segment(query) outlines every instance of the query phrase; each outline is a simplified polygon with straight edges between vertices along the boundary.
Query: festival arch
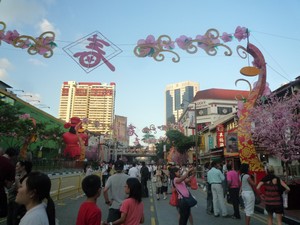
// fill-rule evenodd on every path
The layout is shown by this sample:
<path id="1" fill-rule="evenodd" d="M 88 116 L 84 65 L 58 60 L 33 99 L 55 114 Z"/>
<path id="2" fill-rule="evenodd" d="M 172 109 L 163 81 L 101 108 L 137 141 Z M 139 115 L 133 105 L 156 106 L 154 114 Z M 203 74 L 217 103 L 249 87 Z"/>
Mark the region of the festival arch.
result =
<path id="1" fill-rule="evenodd" d="M 254 144 L 251 137 L 251 125 L 248 119 L 250 110 L 255 106 L 257 101 L 262 95 L 266 85 L 266 63 L 263 55 L 257 47 L 249 42 L 249 32 L 247 28 L 238 26 L 236 29 L 234 34 L 229 34 L 225 32 L 221 35 L 217 29 L 210 29 L 203 35 L 197 35 L 195 39 L 183 35 L 173 41 L 168 35 L 160 35 L 156 41 L 154 36 L 150 35 L 145 39 L 139 40 L 134 50 L 135 55 L 142 58 L 149 57 L 159 62 L 163 61 L 165 58 L 164 54 L 167 53 L 173 55 L 172 61 L 177 64 L 180 60 L 180 55 L 174 50 L 176 46 L 190 54 L 195 54 L 200 48 L 206 52 L 209 56 L 216 56 L 218 48 L 225 48 L 224 55 L 227 56 L 232 56 L 232 50 L 226 43 L 232 41 L 234 37 L 239 41 L 246 39 L 248 43 L 246 47 L 239 45 L 235 48 L 238 54 L 242 59 L 246 59 L 249 55 L 253 57 L 253 61 L 252 66 L 243 67 L 240 71 L 243 76 L 258 76 L 258 79 L 254 88 L 250 88 L 250 93 L 245 98 L 243 107 L 239 113 L 238 134 L 238 141 L 239 155 L 241 163 L 248 163 L 252 172 L 256 174 L 257 178 L 259 179 L 265 174 L 264 169 L 257 155 Z M 250 85 L 248 81 L 244 79 L 240 79 L 235 82 L 242 81 L 246 81 Z"/>

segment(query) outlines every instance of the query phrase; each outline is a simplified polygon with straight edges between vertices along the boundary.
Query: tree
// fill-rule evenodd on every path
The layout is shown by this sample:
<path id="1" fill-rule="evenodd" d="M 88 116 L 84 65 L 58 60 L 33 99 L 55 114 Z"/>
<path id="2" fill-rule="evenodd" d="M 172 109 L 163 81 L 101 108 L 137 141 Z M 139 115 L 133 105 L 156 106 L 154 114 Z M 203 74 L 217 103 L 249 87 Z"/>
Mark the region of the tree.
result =
<path id="1" fill-rule="evenodd" d="M 270 155 L 273 155 L 285 162 L 289 162 L 300 159 L 300 116 L 299 112 L 300 106 L 300 93 L 289 96 L 286 95 L 282 97 L 271 96 L 266 99 L 261 99 L 258 103 L 249 113 L 249 117 L 251 124 L 252 136 L 253 140 L 266 149 Z"/>
<path id="2" fill-rule="evenodd" d="M 166 132 L 166 135 L 170 143 L 172 143 L 176 148 L 179 153 L 183 154 L 187 152 L 192 146 L 195 146 L 195 141 L 194 141 L 192 136 L 186 137 L 184 134 L 177 130 L 170 130 Z"/>

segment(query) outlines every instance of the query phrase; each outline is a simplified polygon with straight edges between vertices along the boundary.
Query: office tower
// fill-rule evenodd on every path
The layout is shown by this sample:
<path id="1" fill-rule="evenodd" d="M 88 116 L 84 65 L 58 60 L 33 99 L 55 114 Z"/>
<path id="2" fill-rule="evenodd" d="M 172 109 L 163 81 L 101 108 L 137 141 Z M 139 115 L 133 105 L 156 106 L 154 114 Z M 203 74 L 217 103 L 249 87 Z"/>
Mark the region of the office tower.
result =
<path id="1" fill-rule="evenodd" d="M 59 118 L 65 121 L 69 121 L 70 118 L 75 116 L 82 119 L 87 118 L 89 122 L 88 124 L 84 125 L 84 128 L 92 132 L 101 132 L 101 134 L 111 134 L 112 132 L 114 118 L 115 100 L 116 88 L 116 84 L 112 82 L 109 84 L 97 82 L 81 82 L 77 83 L 74 81 L 69 81 L 62 84 L 60 101 L 59 114 Z"/>
<path id="2" fill-rule="evenodd" d="M 195 95 L 199 89 L 199 82 L 186 81 L 184 82 L 176 83 L 167 85 L 165 93 L 165 100 L 166 124 L 169 123 L 176 123 L 184 109 L 189 105 L 189 102 L 192 102 Z"/>

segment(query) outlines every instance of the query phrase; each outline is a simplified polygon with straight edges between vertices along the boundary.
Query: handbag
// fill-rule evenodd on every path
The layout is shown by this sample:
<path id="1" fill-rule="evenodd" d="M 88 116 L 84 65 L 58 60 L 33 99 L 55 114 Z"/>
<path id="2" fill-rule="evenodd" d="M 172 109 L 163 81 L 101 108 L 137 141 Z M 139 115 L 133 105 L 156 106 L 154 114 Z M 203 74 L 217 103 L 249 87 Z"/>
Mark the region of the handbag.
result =
<path id="1" fill-rule="evenodd" d="M 261 198 L 259 194 L 254 191 L 255 199 L 255 204 L 257 205 L 261 203 Z"/>
<path id="2" fill-rule="evenodd" d="M 179 190 L 175 187 L 177 192 L 182 196 L 182 200 L 185 201 L 188 206 L 191 207 L 195 206 L 197 204 L 197 200 L 192 196 L 190 192 L 189 191 L 189 195 L 188 197 L 184 197 Z"/>
<path id="3" fill-rule="evenodd" d="M 176 190 L 173 190 L 172 193 L 169 203 L 169 204 L 173 206 L 177 206 L 178 204 L 178 194 Z"/>
<path id="4" fill-rule="evenodd" d="M 151 180 L 154 184 L 157 180 L 156 177 L 157 176 L 153 176 Z"/>
<path id="5" fill-rule="evenodd" d="M 277 184 L 278 190 L 281 196 L 283 194 L 286 189 L 281 185 L 281 181 L 280 178 L 277 178 Z"/>

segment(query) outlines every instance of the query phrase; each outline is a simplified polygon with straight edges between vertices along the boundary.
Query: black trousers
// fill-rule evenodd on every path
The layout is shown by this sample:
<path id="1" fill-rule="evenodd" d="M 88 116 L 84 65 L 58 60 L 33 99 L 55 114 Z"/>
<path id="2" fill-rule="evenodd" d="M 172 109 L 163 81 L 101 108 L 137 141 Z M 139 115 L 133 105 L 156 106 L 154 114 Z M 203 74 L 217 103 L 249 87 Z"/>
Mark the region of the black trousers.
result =
<path id="1" fill-rule="evenodd" d="M 229 193 L 230 197 L 233 207 L 234 211 L 234 215 L 236 218 L 240 218 L 239 205 L 239 188 L 229 188 Z"/>
<path id="2" fill-rule="evenodd" d="M 142 197 L 149 197 L 149 193 L 147 185 L 147 182 L 148 178 L 143 178 L 142 176 L 141 180 L 142 190 Z"/>
<path id="3" fill-rule="evenodd" d="M 179 199 L 178 203 L 179 215 L 180 213 L 179 221 L 179 225 L 187 225 L 191 210 L 191 209 L 186 202 L 186 201 Z"/>

